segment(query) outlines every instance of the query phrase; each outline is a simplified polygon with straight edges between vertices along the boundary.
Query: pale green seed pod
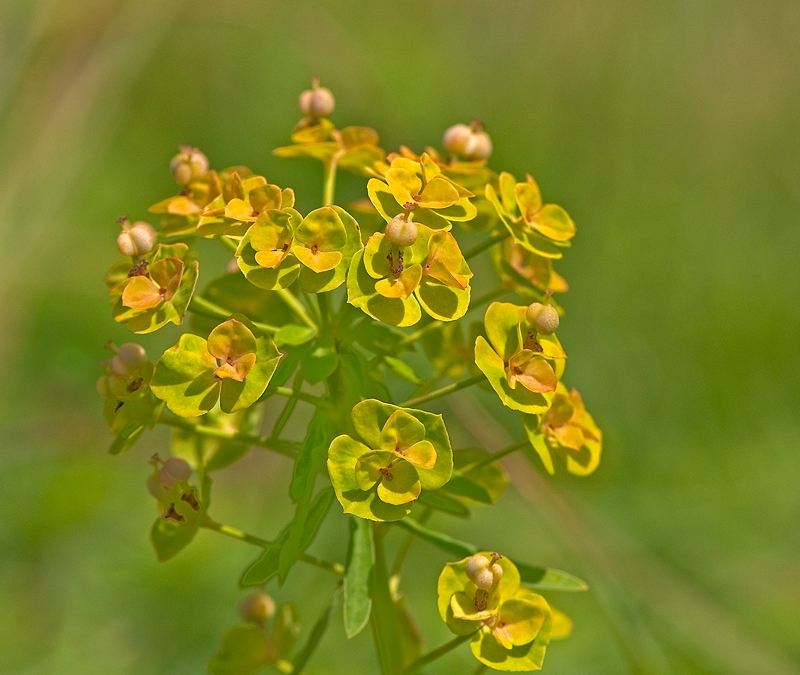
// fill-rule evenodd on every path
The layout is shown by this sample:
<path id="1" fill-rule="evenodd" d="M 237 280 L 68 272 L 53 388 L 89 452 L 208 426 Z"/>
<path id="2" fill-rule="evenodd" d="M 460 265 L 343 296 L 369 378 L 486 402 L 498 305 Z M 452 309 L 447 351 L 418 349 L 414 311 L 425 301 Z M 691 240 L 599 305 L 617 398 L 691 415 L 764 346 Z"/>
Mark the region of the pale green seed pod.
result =
<path id="1" fill-rule="evenodd" d="M 419 232 L 418 225 L 406 217 L 405 214 L 399 214 L 386 224 L 385 236 L 392 245 L 402 247 L 412 246 L 416 242 Z"/>
<path id="2" fill-rule="evenodd" d="M 239 605 L 239 613 L 242 619 L 251 623 L 262 624 L 269 620 L 275 614 L 275 605 L 274 601 L 269 595 L 262 593 L 255 593 L 242 599 Z"/>
<path id="3" fill-rule="evenodd" d="M 123 226 L 123 231 L 118 235 L 117 242 L 118 249 L 122 255 L 134 257 L 144 255 L 148 253 L 154 248 L 157 236 L 155 231 L 152 226 L 143 221 L 137 222 L 131 226 L 127 225 L 127 220 Z"/>
<path id="4" fill-rule="evenodd" d="M 303 115 L 312 119 L 327 118 L 332 114 L 335 108 L 335 99 L 331 91 L 325 87 L 320 87 L 318 78 L 312 79 L 312 88 L 302 92 L 299 97 L 299 107 Z"/>
<path id="5" fill-rule="evenodd" d="M 549 305 L 544 305 L 541 303 L 535 302 L 530 305 L 526 312 L 526 318 L 528 322 L 538 334 L 551 335 L 558 329 L 560 321 L 559 316 L 555 308 Z"/>
<path id="6" fill-rule="evenodd" d="M 205 154 L 196 148 L 189 146 L 180 146 L 180 152 L 174 156 L 170 163 L 170 168 L 176 181 L 180 185 L 185 186 L 194 181 L 203 178 L 207 173 L 209 169 L 209 162 Z"/>

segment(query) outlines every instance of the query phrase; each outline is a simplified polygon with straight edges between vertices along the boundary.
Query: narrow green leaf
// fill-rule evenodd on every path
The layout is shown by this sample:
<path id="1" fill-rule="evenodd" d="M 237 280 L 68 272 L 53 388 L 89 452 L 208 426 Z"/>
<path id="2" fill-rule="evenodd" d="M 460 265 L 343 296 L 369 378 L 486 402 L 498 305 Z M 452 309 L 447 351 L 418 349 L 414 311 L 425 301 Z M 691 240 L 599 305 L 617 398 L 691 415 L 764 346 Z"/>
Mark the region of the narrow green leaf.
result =
<path id="1" fill-rule="evenodd" d="M 443 487 L 446 491 L 459 496 L 467 497 L 481 503 L 488 504 L 492 503 L 491 496 L 485 488 L 473 482 L 462 476 L 458 476 L 454 475 L 448 483 Z"/>
<path id="2" fill-rule="evenodd" d="M 287 346 L 298 346 L 307 343 L 316 336 L 316 329 L 307 326 L 296 324 L 289 324 L 282 327 L 274 336 L 274 341 L 278 347 Z"/>
<path id="3" fill-rule="evenodd" d="M 399 377 L 413 384 L 420 385 L 422 381 L 411 367 L 401 359 L 389 356 L 384 356 L 383 361 L 392 372 Z"/>
<path id="4" fill-rule="evenodd" d="M 385 675 L 400 675 L 403 669 L 403 643 L 401 642 L 398 616 L 389 585 L 389 578 L 383 544 L 384 533 L 380 531 L 375 531 L 375 563 L 373 573 L 373 603 L 371 615 L 371 624 L 373 636 L 381 666 L 381 672 Z M 370 523 L 371 530 L 376 525 Z"/>
<path id="5" fill-rule="evenodd" d="M 323 470 L 327 456 L 327 450 L 330 439 L 330 420 L 324 412 L 318 411 L 311 423 L 305 440 L 295 464 L 292 482 L 290 488 L 290 496 L 293 501 L 297 501 L 305 494 L 313 491 L 313 484 L 317 471 Z"/>
<path id="6" fill-rule="evenodd" d="M 471 515 L 470 509 L 460 501 L 439 491 L 431 492 L 423 491 L 418 500 L 421 503 L 434 509 L 453 515 L 457 517 L 466 518 Z"/>
<path id="7" fill-rule="evenodd" d="M 308 640 L 298 654 L 293 664 L 292 675 L 300 675 L 309 660 L 319 645 L 327 629 L 341 595 L 341 585 L 334 592 L 330 602 L 325 608 L 309 634 Z"/>
<path id="8" fill-rule="evenodd" d="M 348 639 L 355 637 L 368 623 L 372 605 L 372 577 L 374 562 L 374 545 L 369 521 L 356 517 L 350 517 L 350 542 L 348 551 L 346 572 L 344 580 L 344 621 L 345 629 Z"/>
<path id="9" fill-rule="evenodd" d="M 574 591 L 585 591 L 589 589 L 588 584 L 579 578 L 571 574 L 558 569 L 538 567 L 529 565 L 522 563 L 516 563 L 522 582 L 538 590 Z"/>
<path id="10" fill-rule="evenodd" d="M 469 556 L 474 554 L 481 550 L 475 545 L 457 540 L 447 535 L 429 529 L 412 519 L 407 517 L 395 523 L 401 526 L 433 544 L 443 550 L 454 555 L 461 557 Z"/>

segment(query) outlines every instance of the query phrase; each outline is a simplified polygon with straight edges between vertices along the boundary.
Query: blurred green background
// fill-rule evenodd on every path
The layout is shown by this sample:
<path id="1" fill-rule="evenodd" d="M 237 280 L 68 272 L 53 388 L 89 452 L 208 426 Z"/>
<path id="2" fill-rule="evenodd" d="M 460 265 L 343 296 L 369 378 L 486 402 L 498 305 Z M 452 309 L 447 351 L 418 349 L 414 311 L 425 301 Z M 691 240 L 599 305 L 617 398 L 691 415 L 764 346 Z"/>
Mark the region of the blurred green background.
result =
<path id="1" fill-rule="evenodd" d="M 95 385 L 105 340 L 129 337 L 111 318 L 101 275 L 116 259 L 117 216 L 146 217 L 147 206 L 175 191 L 167 164 L 181 142 L 201 147 L 217 168 L 240 163 L 298 190 L 301 208 L 313 206 L 319 195 L 320 166 L 272 158 L 298 117 L 295 97 L 315 73 L 338 97 L 335 121 L 377 127 L 385 147 L 437 145 L 446 126 L 476 116 L 485 121 L 495 143 L 492 167 L 536 176 L 547 199 L 565 205 L 578 225 L 578 238 L 558 268 L 571 285 L 560 335 L 571 357 L 566 381 L 579 388 L 606 435 L 604 462 L 590 478 L 543 477 L 518 457 L 506 461 L 517 488 L 467 522 L 435 517 L 432 525 L 534 562 L 563 567 L 591 581 L 591 594 L 548 596 L 575 619 L 574 637 L 549 649 L 544 672 L 555 674 L 686 673 L 774 675 L 800 672 L 800 151 L 800 2 L 676 0 L 671 3 L 471 0 L 376 2 L 229 0 L 6 0 L 0 4 L 0 276 L 0 673 L 176 675 L 201 673 L 227 627 L 235 623 L 239 575 L 256 551 L 206 531 L 173 562 L 157 565 L 146 536 L 156 510 L 144 487 L 150 454 L 168 449 L 166 432 L 151 432 L 126 457 L 110 458 Z M 255 452 L 216 478 L 213 513 L 222 521 L 270 538 L 290 516 L 286 460 Z M 518 424 L 490 395 L 465 390 L 444 413 L 456 441 L 498 449 L 521 434 Z M 420 542 L 412 550 L 403 587 L 430 649 L 450 638 L 434 611 L 435 577 L 448 557 Z M 306 672 L 313 674 L 373 674 L 378 670 L 368 631 L 347 644 L 339 617 Z M 298 600 L 306 629 L 313 623 L 333 583 L 324 572 L 298 565 L 276 598 Z M 475 661 L 465 647 L 428 669 L 431 674 L 472 672 Z M 342 532 L 332 519 L 311 550 L 343 559 Z M 154 351 L 173 343 L 177 331 L 168 329 L 142 342 Z"/>

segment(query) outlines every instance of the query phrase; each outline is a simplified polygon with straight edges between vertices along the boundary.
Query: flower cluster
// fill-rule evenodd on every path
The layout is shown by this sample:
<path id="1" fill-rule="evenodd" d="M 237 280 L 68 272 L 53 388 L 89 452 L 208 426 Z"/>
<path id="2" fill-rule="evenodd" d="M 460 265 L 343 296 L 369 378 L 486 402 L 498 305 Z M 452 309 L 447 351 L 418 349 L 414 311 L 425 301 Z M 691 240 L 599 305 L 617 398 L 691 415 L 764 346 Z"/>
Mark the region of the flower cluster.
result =
<path id="1" fill-rule="evenodd" d="M 347 636 L 353 637 L 371 622 L 383 673 L 415 672 L 446 649 L 422 656 L 422 640 L 400 594 L 403 562 L 410 546 L 402 545 L 389 573 L 383 539 L 398 528 L 447 551 L 470 555 L 446 566 L 439 579 L 439 614 L 453 633 L 470 638 L 473 655 L 490 669 L 539 670 L 549 641 L 569 634 L 570 621 L 535 591 L 543 589 L 585 590 L 583 582 L 565 572 L 532 567 L 428 529 L 424 522 L 432 512 L 462 518 L 502 497 L 509 478 L 497 459 L 518 450 L 552 475 L 558 461 L 573 475 L 586 476 L 599 466 L 603 436 L 577 392 L 563 384 L 567 355 L 557 335 L 565 312 L 553 297 L 568 287 L 554 267 L 577 230 L 563 207 L 543 202 L 537 182 L 490 169 L 492 142 L 481 121 L 453 125 L 444 132 L 443 149 L 385 151 L 371 127 L 334 125 L 334 94 L 316 79 L 298 98 L 302 117 L 275 156 L 320 161 L 324 177 L 321 204 L 309 211 L 296 208 L 295 192 L 242 165 L 216 169 L 199 149 L 183 145 L 168 164 L 177 190 L 149 207 L 159 223 L 120 218 L 115 233 L 120 258 L 105 275 L 114 320 L 139 335 L 179 325 L 183 329 L 154 363 L 135 342 L 114 346 L 98 383 L 114 455 L 131 449 L 147 428 L 162 424 L 172 428 L 170 458 L 153 457 L 147 487 L 159 508 L 149 536 L 160 561 L 177 556 L 203 527 L 261 548 L 260 556 L 243 572 L 242 585 L 257 587 L 239 606 L 244 624 L 229 629 L 209 667 L 211 674 L 244 675 L 270 665 L 285 673 L 304 668 L 341 596 Z M 210 515 L 212 475 L 242 458 L 254 446 L 294 462 L 288 489 L 295 516 L 269 539 L 217 523 Z M 471 385 L 484 385 L 503 405 L 522 414 L 521 439 L 502 451 L 453 446 L 443 415 L 426 410 L 427 404 Z M 345 579 L 332 590 L 331 603 L 299 652 L 294 650 L 300 627 L 292 604 L 278 608 L 262 588 L 275 576 L 282 585 L 297 562 L 316 566 Z M 345 563 L 305 553 L 325 521 L 346 518 L 350 539 Z M 488 251 L 500 284 L 474 295 L 473 258 Z M 228 257 L 224 274 L 200 282 L 199 251 L 215 245 Z M 343 170 L 362 180 L 361 200 L 336 204 L 336 179 Z M 448 421 L 455 443 L 468 435 Z"/>

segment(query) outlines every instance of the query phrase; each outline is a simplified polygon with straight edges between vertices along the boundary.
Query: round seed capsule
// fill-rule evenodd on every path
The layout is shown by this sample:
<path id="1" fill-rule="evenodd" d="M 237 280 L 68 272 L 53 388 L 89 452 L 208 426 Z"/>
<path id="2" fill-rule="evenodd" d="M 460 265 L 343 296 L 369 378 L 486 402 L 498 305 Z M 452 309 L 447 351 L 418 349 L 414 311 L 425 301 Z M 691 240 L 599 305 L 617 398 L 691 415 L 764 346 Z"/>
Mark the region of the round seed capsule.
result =
<path id="1" fill-rule="evenodd" d="M 170 168 L 177 183 L 183 186 L 187 185 L 193 181 L 203 178 L 209 170 L 209 162 L 206 156 L 199 150 L 190 146 L 180 146 L 180 151 L 171 161 Z"/>
<path id="2" fill-rule="evenodd" d="M 319 86 L 317 78 L 312 81 L 312 88 L 302 92 L 299 97 L 299 107 L 303 115 L 312 119 L 325 118 L 329 117 L 333 112 L 335 108 L 335 99 L 332 93 L 328 88 Z"/>
<path id="3" fill-rule="evenodd" d="M 141 345 L 134 343 L 125 343 L 119 347 L 117 355 L 122 362 L 131 369 L 134 369 L 142 365 L 147 361 L 147 357 L 145 349 Z"/>
<path id="4" fill-rule="evenodd" d="M 419 231 L 418 225 L 410 220 L 408 220 L 404 214 L 399 214 L 386 224 L 385 236 L 392 245 L 403 247 L 411 246 L 416 242 Z"/>
<path id="5" fill-rule="evenodd" d="M 483 590 L 490 590 L 494 584 L 495 580 L 492 572 L 489 568 L 485 568 L 478 572 L 473 581 L 477 587 Z"/>
<path id="6" fill-rule="evenodd" d="M 483 571 L 488 569 L 490 562 L 488 558 L 480 554 L 475 554 L 467 560 L 466 567 L 466 573 L 468 578 L 477 584 L 476 579 L 477 575 Z"/>
<path id="7" fill-rule="evenodd" d="M 175 482 L 187 480 L 191 475 L 192 470 L 189 464 L 184 460 L 170 456 L 165 462 L 160 472 L 163 472 Z"/>
<path id="8" fill-rule="evenodd" d="M 503 575 L 503 568 L 499 564 L 495 563 L 491 565 L 490 570 L 493 576 L 494 583 L 499 582 Z"/>
<path id="9" fill-rule="evenodd" d="M 156 241 L 156 232 L 148 223 L 140 221 L 131 226 L 126 228 L 118 235 L 117 242 L 118 249 L 122 255 L 132 256 L 140 256 L 149 252 L 154 248 Z"/>
<path id="10" fill-rule="evenodd" d="M 275 604 L 273 600 L 269 595 L 262 593 L 255 593 L 242 599 L 239 605 L 239 613 L 242 619 L 246 621 L 259 624 L 263 624 L 273 616 L 275 612 Z"/>
<path id="11" fill-rule="evenodd" d="M 482 125 L 476 121 L 472 125 L 456 124 L 447 129 L 443 137 L 443 144 L 446 151 L 452 154 L 458 155 L 468 160 L 483 160 L 488 159 L 492 152 L 492 143 L 488 134 L 483 130 Z"/>
<path id="12" fill-rule="evenodd" d="M 560 322 L 558 314 L 555 308 L 549 305 L 544 305 L 541 303 L 535 302 L 530 305 L 526 312 L 526 316 L 527 320 L 537 333 L 548 335 L 553 334 L 558 328 Z"/>

